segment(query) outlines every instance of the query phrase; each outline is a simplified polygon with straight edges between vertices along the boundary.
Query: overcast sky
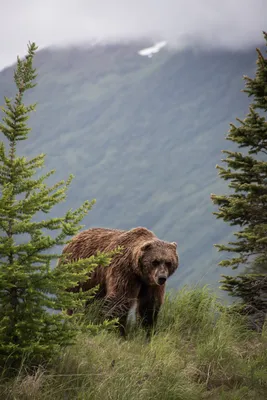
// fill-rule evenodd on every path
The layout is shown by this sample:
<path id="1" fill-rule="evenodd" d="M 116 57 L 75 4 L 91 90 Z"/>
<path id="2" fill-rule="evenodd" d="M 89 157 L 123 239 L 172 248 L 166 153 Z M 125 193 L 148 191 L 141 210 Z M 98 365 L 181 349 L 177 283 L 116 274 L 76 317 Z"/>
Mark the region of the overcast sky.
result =
<path id="1" fill-rule="evenodd" d="M 233 49 L 242 49 L 255 46 L 262 42 L 262 30 L 267 30 L 267 0 L 71 0 L 0 0 L 1 21 L 0 26 L 0 69 L 14 62 L 18 54 L 23 57 L 28 41 L 35 41 L 39 47 L 57 44 L 65 44 L 84 42 L 93 38 L 108 40 L 121 39 L 138 39 L 146 36 L 156 40 L 166 40 L 170 43 L 180 46 L 195 44 L 206 46 L 225 47 Z"/>

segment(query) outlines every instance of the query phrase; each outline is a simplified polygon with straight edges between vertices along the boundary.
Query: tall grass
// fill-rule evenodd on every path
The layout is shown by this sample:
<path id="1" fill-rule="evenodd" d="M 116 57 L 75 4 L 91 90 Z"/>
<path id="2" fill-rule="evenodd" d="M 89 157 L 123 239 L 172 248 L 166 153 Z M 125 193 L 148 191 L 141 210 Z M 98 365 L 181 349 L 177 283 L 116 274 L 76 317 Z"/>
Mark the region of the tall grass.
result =
<path id="1" fill-rule="evenodd" d="M 59 360 L 55 360 L 49 369 L 44 370 L 40 367 L 33 375 L 24 370 L 20 371 L 15 379 L 0 382 L 0 398 L 8 400 L 14 399 L 27 400 L 72 400 L 76 399 L 109 400 L 152 400 L 247 399 L 255 399 L 259 400 L 267 398 L 267 328 L 260 334 L 247 330 L 242 319 L 229 314 L 206 288 L 192 289 L 186 287 L 173 297 L 168 296 L 160 314 L 157 331 L 150 342 L 146 341 L 144 332 L 140 329 L 134 329 L 126 341 L 118 337 L 116 333 L 103 331 L 95 336 L 81 333 L 76 345 L 63 351 Z M 92 308 L 91 319 L 97 316 Z"/>

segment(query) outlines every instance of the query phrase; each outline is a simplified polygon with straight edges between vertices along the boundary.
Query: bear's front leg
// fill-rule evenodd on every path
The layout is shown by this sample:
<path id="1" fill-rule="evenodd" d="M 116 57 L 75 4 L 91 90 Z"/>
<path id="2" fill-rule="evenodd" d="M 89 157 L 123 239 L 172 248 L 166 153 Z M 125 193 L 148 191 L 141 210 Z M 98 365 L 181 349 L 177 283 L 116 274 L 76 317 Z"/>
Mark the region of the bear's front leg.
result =
<path id="1" fill-rule="evenodd" d="M 140 284 L 131 280 L 125 284 L 122 282 L 114 282 L 110 281 L 107 290 L 107 294 L 105 298 L 104 305 L 104 313 L 105 317 L 110 319 L 117 318 L 119 319 L 119 328 L 121 336 L 126 337 L 126 330 L 127 318 L 130 310 L 136 301 L 138 294 L 140 290 Z"/>
<path id="2" fill-rule="evenodd" d="M 119 296 L 111 295 L 113 296 L 107 296 L 104 301 L 104 314 L 105 318 L 112 319 L 118 318 L 119 322 L 119 329 L 121 336 L 126 336 L 126 327 L 128 314 L 133 304 L 134 300 L 133 301 L 128 299 L 125 295 Z"/>
<path id="3" fill-rule="evenodd" d="M 160 310 L 161 305 L 163 304 L 165 291 L 165 285 L 159 286 L 150 286 L 143 284 L 140 290 L 138 298 L 138 305 L 137 310 L 141 320 L 141 326 L 146 329 L 147 333 L 147 337 L 150 337 L 153 329 L 155 328 L 157 322 L 158 314 Z"/>

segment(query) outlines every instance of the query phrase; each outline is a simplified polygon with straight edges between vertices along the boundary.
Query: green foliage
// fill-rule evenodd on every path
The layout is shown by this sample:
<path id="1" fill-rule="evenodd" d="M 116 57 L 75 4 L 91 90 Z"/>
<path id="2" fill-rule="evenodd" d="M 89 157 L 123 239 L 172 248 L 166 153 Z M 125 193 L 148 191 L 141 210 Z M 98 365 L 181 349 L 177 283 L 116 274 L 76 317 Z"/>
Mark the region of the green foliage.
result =
<path id="1" fill-rule="evenodd" d="M 239 255 L 227 260 L 221 261 L 220 265 L 236 268 L 241 264 L 247 263 L 251 255 L 255 256 L 255 262 L 266 259 L 267 255 L 267 166 L 266 158 L 267 150 L 267 124 L 265 116 L 262 116 L 255 110 L 260 109 L 267 113 L 267 60 L 258 49 L 257 69 L 256 76 L 252 79 L 245 76 L 246 88 L 245 92 L 254 97 L 254 101 L 251 103 L 247 117 L 243 121 L 238 119 L 241 126 L 237 127 L 232 123 L 227 139 L 238 144 L 238 148 L 247 148 L 248 154 L 240 152 L 228 151 L 225 150 L 222 152 L 228 156 L 222 161 L 227 164 L 227 169 L 221 166 L 217 166 L 221 178 L 230 182 L 228 187 L 234 191 L 228 195 L 211 195 L 213 203 L 219 206 L 219 211 L 214 213 L 217 217 L 232 225 L 237 225 L 241 227 L 240 231 L 235 233 L 237 240 L 226 245 L 214 245 L 221 251 L 233 252 Z M 267 34 L 264 33 L 265 40 L 267 46 Z"/>
<path id="2" fill-rule="evenodd" d="M 22 400 L 36 399 L 40 400 L 83 399 L 94 400 L 98 399 L 137 400 L 174 400 L 223 399 L 227 400 L 248 399 L 266 400 L 267 390 L 267 333 L 266 328 L 261 336 L 245 329 L 242 318 L 228 312 L 228 308 L 223 307 L 206 288 L 193 290 L 184 287 L 180 294 L 166 300 L 159 318 L 159 330 L 149 343 L 146 342 L 145 333 L 138 331 L 129 341 L 121 340 L 112 332 L 103 331 L 95 336 L 80 334 L 76 344 L 62 352 L 57 362 L 47 370 L 40 368 L 32 375 L 22 368 L 21 373 L 14 379 L 0 382 L 0 396 L 8 400 L 18 398 Z M 189 311 L 186 315 L 186 305 Z"/>
<path id="3" fill-rule="evenodd" d="M 221 288 L 229 292 L 231 296 L 242 298 L 242 304 L 236 303 L 231 310 L 247 316 L 247 322 L 249 327 L 258 331 L 261 331 L 266 319 L 267 307 L 267 274 L 250 274 L 252 273 L 234 277 L 223 275 L 222 286 Z"/>
<path id="4" fill-rule="evenodd" d="M 217 307 L 216 304 L 216 297 L 210 295 L 207 287 L 194 289 L 191 292 L 186 285 L 176 295 L 175 293 L 174 301 L 171 296 L 167 296 L 165 300 L 165 306 L 162 312 L 162 317 L 159 322 L 159 326 L 161 330 L 170 329 L 173 331 L 177 330 L 177 332 L 182 333 L 189 336 L 194 335 L 198 335 L 200 329 L 203 333 L 203 328 L 208 331 L 212 328 Z M 163 322 L 164 326 L 160 326 Z"/>
<path id="5" fill-rule="evenodd" d="M 254 319 L 260 318 L 261 322 L 257 326 L 262 326 L 267 309 L 267 288 L 265 283 L 267 252 L 267 163 L 266 159 L 267 151 L 267 123 L 266 119 L 267 105 L 267 60 L 257 48 L 258 57 L 256 74 L 254 79 L 245 76 L 246 86 L 245 92 L 253 99 L 249 108 L 249 112 L 244 120 L 237 119 L 241 126 L 231 125 L 227 139 L 237 144 L 240 149 L 244 148 L 244 151 L 223 151 L 227 156 L 223 161 L 228 167 L 217 166 L 221 178 L 229 182 L 230 194 L 224 195 L 211 194 L 212 202 L 219 206 L 219 211 L 214 213 L 219 218 L 233 226 L 239 226 L 240 230 L 234 233 L 236 241 L 231 241 L 226 245 L 219 244 L 215 245 L 219 250 L 237 254 L 226 260 L 221 261 L 219 265 L 226 267 L 230 266 L 234 269 L 241 265 L 251 266 L 255 270 L 260 270 L 264 274 L 239 276 L 235 278 L 228 276 L 224 276 L 222 288 L 234 296 L 240 297 L 246 306 L 239 309 L 250 314 L 254 314 Z M 263 33 L 267 46 L 267 33 Z M 260 287 L 259 294 L 255 289 Z"/>
<path id="6" fill-rule="evenodd" d="M 8 149 L 5 148 L 4 142 L 0 142 L 0 188 L 1 192 L 0 203 L 0 366 L 18 366 L 25 356 L 29 362 L 40 362 L 56 354 L 60 347 L 72 343 L 76 333 L 75 324 L 71 323 L 72 318 L 67 316 L 63 310 L 70 308 L 80 308 L 86 299 L 84 295 L 68 293 L 65 289 L 87 279 L 89 273 L 98 265 L 109 265 L 111 254 L 107 255 L 103 254 L 53 269 L 51 264 L 60 258 L 59 254 L 51 251 L 57 246 L 66 244 L 67 238 L 77 233 L 81 227 L 80 222 L 91 208 L 93 202 L 85 201 L 77 210 L 68 210 L 64 216 L 42 219 L 42 215 L 47 215 L 54 206 L 66 200 L 66 193 L 72 180 L 72 175 L 65 183 L 63 180 L 49 187 L 45 182 L 55 171 L 51 171 L 35 178 L 36 171 L 44 166 L 44 154 L 31 158 L 16 155 L 18 142 L 28 139 L 30 129 L 27 125 L 29 114 L 36 109 L 34 104 L 27 105 L 23 103 L 24 93 L 35 86 L 36 71 L 33 67 L 33 60 L 37 46 L 33 43 L 28 45 L 28 52 L 24 61 L 18 57 L 14 78 L 17 90 L 14 101 L 5 97 L 5 105 L 2 109 L 4 116 L 0 128 L 8 143 Z M 53 237 L 46 232 L 53 231 Z M 85 294 L 91 296 L 93 291 Z"/>

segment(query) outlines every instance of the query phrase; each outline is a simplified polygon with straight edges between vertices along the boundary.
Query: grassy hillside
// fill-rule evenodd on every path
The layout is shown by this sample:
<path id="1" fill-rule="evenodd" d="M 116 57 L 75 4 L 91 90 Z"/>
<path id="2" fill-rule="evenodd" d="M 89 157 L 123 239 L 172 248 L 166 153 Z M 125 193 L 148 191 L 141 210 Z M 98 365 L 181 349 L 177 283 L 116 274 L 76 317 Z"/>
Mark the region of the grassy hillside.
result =
<path id="1" fill-rule="evenodd" d="M 231 316 L 219 305 L 214 297 L 205 289 L 189 290 L 184 288 L 173 301 L 167 300 L 160 314 L 158 335 L 153 336 L 151 342 L 147 343 L 142 332 L 133 332 L 131 339 L 126 341 L 119 339 L 114 332 L 103 332 L 97 335 L 80 335 L 77 344 L 62 352 L 59 360 L 54 361 L 48 369 L 39 368 L 35 373 L 31 374 L 22 369 L 18 376 L 14 379 L 6 381 L 0 378 L 0 398 L 7 400 L 71 400 L 75 399 L 92 400 L 196 400 L 206 399 L 217 400 L 265 400 L 267 395 L 267 330 L 261 335 L 246 330 L 242 321 Z"/>
<path id="2" fill-rule="evenodd" d="M 243 88 L 242 74 L 253 75 L 255 68 L 255 53 L 203 52 L 196 53 L 189 51 L 171 53 L 164 49 L 151 58 L 141 57 L 137 53 L 145 44 L 136 43 L 83 49 L 77 48 L 41 50 L 36 57 L 36 66 L 39 72 L 38 85 L 26 100 L 33 102 L 38 101 L 37 113 L 29 121 L 33 129 L 29 143 L 21 143 L 20 153 L 35 155 L 41 152 L 47 153 L 46 166 L 50 169 L 54 168 L 58 171 L 54 179 L 66 178 L 72 172 L 76 176 L 66 203 L 54 210 L 54 214 L 79 205 L 86 199 L 96 198 L 97 202 L 84 223 L 88 226 L 101 226 L 127 229 L 139 225 L 152 229 L 160 238 L 178 242 L 181 262 L 180 268 L 168 284 L 176 289 L 185 283 L 208 282 L 214 285 L 223 271 L 215 266 L 219 256 L 212 245 L 228 238 L 231 230 L 221 222 L 216 221 L 212 214 L 214 209 L 209 198 L 211 192 L 225 192 L 225 186 L 218 180 L 215 165 L 220 162 L 220 151 L 230 145 L 224 139 L 230 123 L 237 117 L 243 117 L 247 110 L 248 98 L 239 91 Z M 0 94 L 9 96 L 13 94 L 12 78 L 13 68 L 7 68 L 0 73 Z"/>

